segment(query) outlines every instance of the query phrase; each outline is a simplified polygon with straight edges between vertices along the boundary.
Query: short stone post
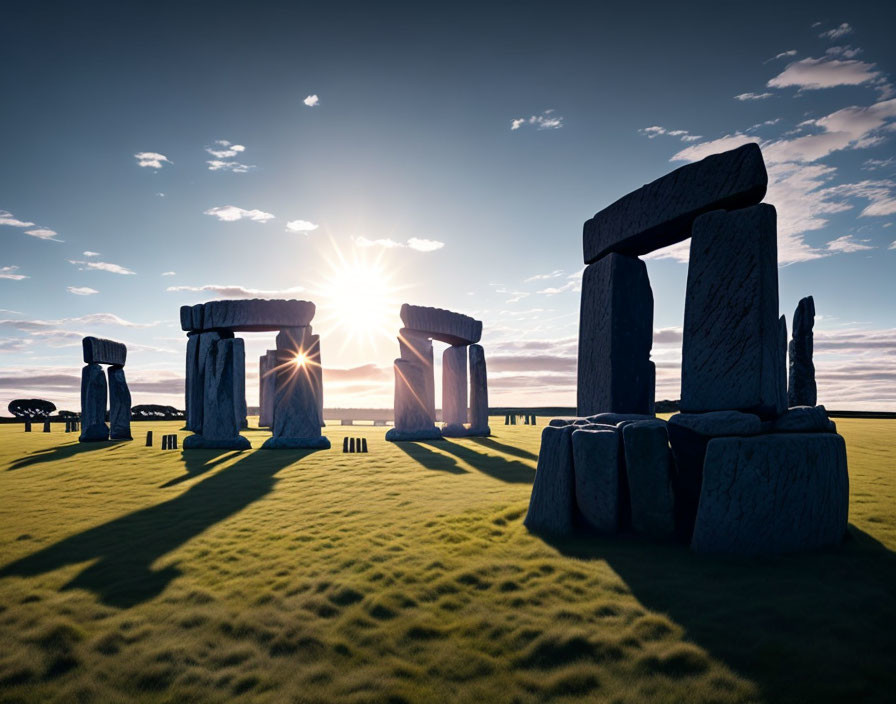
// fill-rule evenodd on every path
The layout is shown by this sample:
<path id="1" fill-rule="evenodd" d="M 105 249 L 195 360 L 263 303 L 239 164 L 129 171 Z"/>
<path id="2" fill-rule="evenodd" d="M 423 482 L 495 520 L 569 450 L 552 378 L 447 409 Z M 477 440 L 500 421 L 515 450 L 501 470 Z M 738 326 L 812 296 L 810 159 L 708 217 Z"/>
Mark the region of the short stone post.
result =
<path id="1" fill-rule="evenodd" d="M 153 443 L 153 432 L 151 431 L 147 431 L 146 436 L 145 446 L 150 447 L 152 447 Z"/>

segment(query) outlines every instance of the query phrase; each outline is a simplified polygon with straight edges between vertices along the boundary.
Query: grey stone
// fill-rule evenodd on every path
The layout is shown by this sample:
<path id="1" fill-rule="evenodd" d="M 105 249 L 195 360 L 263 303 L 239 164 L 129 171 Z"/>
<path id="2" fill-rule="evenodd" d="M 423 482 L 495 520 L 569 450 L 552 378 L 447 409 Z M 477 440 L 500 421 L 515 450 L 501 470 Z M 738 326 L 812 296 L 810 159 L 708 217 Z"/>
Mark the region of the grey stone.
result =
<path id="1" fill-rule="evenodd" d="M 266 299 L 247 299 L 245 300 L 218 300 L 192 306 L 184 306 L 181 310 L 181 322 L 183 330 L 194 331 L 225 330 L 251 332 L 277 331 L 286 328 L 304 327 L 309 325 L 315 314 L 315 305 L 311 302 L 298 300 Z M 190 308 L 189 316 L 185 309 Z M 185 325 L 189 317 L 189 325 Z"/>
<path id="2" fill-rule="evenodd" d="M 836 433 L 836 425 L 829 419 L 824 405 L 819 406 L 799 406 L 791 408 L 774 421 L 773 428 L 775 433 L 790 432 L 810 433 L 814 432 L 825 433 Z"/>
<path id="3" fill-rule="evenodd" d="M 323 390 L 322 367 L 320 347 L 320 336 L 315 334 L 309 336 L 309 347 L 305 352 L 307 360 L 307 367 L 310 374 L 314 389 L 315 397 L 317 400 L 317 415 L 320 428 L 325 426 L 323 415 Z"/>
<path id="4" fill-rule="evenodd" d="M 296 438 L 280 438 L 274 437 L 270 438 L 262 445 L 262 449 L 304 449 L 317 450 L 330 449 L 331 445 L 330 439 L 322 435 L 316 437 Z"/>
<path id="5" fill-rule="evenodd" d="M 568 426 L 573 424 L 576 419 L 554 418 L 549 421 L 548 426 L 553 427 L 563 427 Z"/>
<path id="6" fill-rule="evenodd" d="M 442 437 L 441 431 L 434 427 L 430 429 L 422 430 L 414 430 L 408 431 L 393 427 L 388 430 L 385 436 L 386 441 L 415 441 L 436 440 Z"/>
<path id="7" fill-rule="evenodd" d="M 401 359 L 414 362 L 423 367 L 423 388 L 416 390 L 422 397 L 430 419 L 433 424 L 436 418 L 435 407 L 434 358 L 434 354 L 432 340 L 426 335 L 405 328 L 401 328 L 398 337 Z"/>
<path id="8" fill-rule="evenodd" d="M 394 363 L 394 403 L 395 427 L 387 432 L 387 439 L 416 439 L 441 437 L 441 433 L 435 426 L 424 398 L 425 378 L 427 371 L 420 363 L 397 358 Z"/>
<path id="9" fill-rule="evenodd" d="M 183 447 L 204 447 L 244 449 L 248 446 L 248 440 L 239 435 L 240 426 L 234 398 L 235 394 L 234 363 L 236 342 L 235 338 L 224 338 L 216 341 L 209 345 L 204 372 L 203 414 L 201 440 L 190 440 L 189 446 L 186 440 Z"/>
<path id="10" fill-rule="evenodd" d="M 85 364 L 104 364 L 124 366 L 126 361 L 127 349 L 125 344 L 106 339 L 89 336 L 83 338 L 82 343 L 83 353 L 83 357 Z"/>
<path id="11" fill-rule="evenodd" d="M 109 430 L 106 424 L 107 383 L 105 374 L 103 369 L 99 364 L 91 363 L 82 368 L 81 389 L 81 416 L 82 430 L 79 438 L 80 442 L 91 442 L 109 440 Z"/>
<path id="12" fill-rule="evenodd" d="M 759 417 L 753 414 L 736 411 L 716 411 L 704 413 L 681 413 L 675 414 L 669 418 L 668 424 L 670 432 L 673 428 L 682 428 L 703 435 L 711 437 L 730 436 L 748 436 L 760 434 L 762 426 Z"/>
<path id="13" fill-rule="evenodd" d="M 634 414 L 612 413 L 600 413 L 588 417 L 586 420 L 591 423 L 605 424 L 614 426 L 620 423 L 627 422 L 655 420 L 655 416 L 651 414 Z"/>
<path id="14" fill-rule="evenodd" d="M 787 361 L 787 353 L 788 345 L 786 316 L 782 315 L 779 319 L 778 346 L 778 355 L 775 368 L 778 378 L 776 382 L 776 387 L 777 399 L 775 409 L 771 417 L 775 417 L 781 413 L 785 412 L 788 406 L 788 384 Z"/>
<path id="15" fill-rule="evenodd" d="M 668 441 L 666 423 L 661 420 L 646 420 L 626 423 L 622 431 L 624 440 L 625 464 L 630 498 L 632 527 L 636 532 L 658 538 L 668 538 L 674 536 L 675 524 L 672 482 L 674 467 Z"/>
<path id="16" fill-rule="evenodd" d="M 127 384 L 123 367 L 115 365 L 108 368 L 109 417 L 110 421 L 110 439 L 132 439 L 130 423 L 131 419 L 131 395 Z"/>
<path id="17" fill-rule="evenodd" d="M 579 428 L 572 433 L 572 444 L 575 485 L 575 498 L 579 519 L 586 528 L 604 534 L 615 534 L 620 528 L 620 507 L 621 479 L 620 435 L 616 429 L 591 429 Z"/>
<path id="18" fill-rule="evenodd" d="M 466 430 L 464 426 L 467 420 L 468 411 L 467 404 L 467 348 L 463 346 L 451 346 L 444 350 L 442 361 L 442 418 L 445 425 L 442 431 L 443 435 L 453 433 L 465 434 Z"/>
<path id="19" fill-rule="evenodd" d="M 575 500 L 575 486 L 572 449 L 572 436 L 574 428 L 570 426 L 559 428 L 548 426 L 542 432 L 538 462 L 527 514 L 523 524 L 532 532 L 560 536 L 572 534 L 574 528 Z"/>
<path id="20" fill-rule="evenodd" d="M 474 344 L 469 346 L 470 405 L 470 428 L 468 434 L 478 436 L 486 436 L 490 434 L 488 396 L 487 371 L 484 350 L 481 345 Z"/>
<path id="21" fill-rule="evenodd" d="M 734 409 L 773 418 L 783 411 L 781 381 L 776 240 L 776 213 L 772 205 L 759 205 L 731 212 L 716 211 L 700 216 L 694 223 L 687 282 L 682 349 L 681 411 L 686 413 Z"/>
<path id="22" fill-rule="evenodd" d="M 585 268 L 581 296 L 578 357 L 577 413 L 581 416 L 604 412 L 644 414 L 652 415 L 654 404 L 653 396 L 655 369 L 650 357 L 653 335 L 653 298 L 645 264 L 640 260 L 620 254 L 611 254 Z"/>
<path id="23" fill-rule="evenodd" d="M 223 336 L 217 332 L 209 332 L 188 335 L 186 355 L 186 377 L 185 388 L 186 428 L 195 433 L 201 434 L 203 426 L 205 375 L 206 363 L 209 357 L 211 347 L 217 343 Z"/>
<path id="24" fill-rule="evenodd" d="M 732 210 L 758 204 L 765 195 L 768 179 L 761 152 L 757 144 L 748 144 L 733 150 L 709 156 L 698 162 L 684 166 L 628 194 L 598 213 L 584 224 L 583 233 L 584 262 L 591 263 L 611 252 L 639 256 L 686 239 L 690 233 L 692 223 L 701 214 L 718 209 Z"/>
<path id="25" fill-rule="evenodd" d="M 259 385 L 260 399 L 260 414 L 259 423 L 260 427 L 273 427 L 274 404 L 276 389 L 276 350 L 269 350 L 260 359 L 260 381 Z"/>
<path id="26" fill-rule="evenodd" d="M 185 437 L 183 443 L 183 449 L 217 449 L 246 450 L 251 449 L 251 444 L 247 438 L 240 435 L 227 439 L 211 439 L 196 434 Z"/>
<path id="27" fill-rule="evenodd" d="M 767 435 L 745 438 L 718 438 L 711 441 L 707 449 L 701 495 L 691 547 L 696 551 L 747 554 L 773 554 L 820 548 L 839 544 L 846 530 L 848 518 L 849 484 L 845 443 L 841 436 L 829 433 Z"/>
<path id="28" fill-rule="evenodd" d="M 479 342 L 482 330 L 482 323 L 469 316 L 438 308 L 412 305 L 406 303 L 401 306 L 400 317 L 405 327 L 418 332 L 426 333 L 429 337 L 446 343 L 450 345 L 464 345 Z"/>
<path id="29" fill-rule="evenodd" d="M 793 406 L 814 406 L 817 401 L 817 390 L 813 357 L 814 349 L 814 327 L 815 309 L 813 296 L 809 296 L 800 300 L 794 314 L 792 336 L 789 349 L 789 374 L 788 405 Z"/>
<path id="30" fill-rule="evenodd" d="M 239 338 L 234 338 L 233 350 L 234 380 L 234 412 L 236 416 L 238 427 L 243 429 L 248 428 L 245 375 L 245 344 L 243 339 Z"/>

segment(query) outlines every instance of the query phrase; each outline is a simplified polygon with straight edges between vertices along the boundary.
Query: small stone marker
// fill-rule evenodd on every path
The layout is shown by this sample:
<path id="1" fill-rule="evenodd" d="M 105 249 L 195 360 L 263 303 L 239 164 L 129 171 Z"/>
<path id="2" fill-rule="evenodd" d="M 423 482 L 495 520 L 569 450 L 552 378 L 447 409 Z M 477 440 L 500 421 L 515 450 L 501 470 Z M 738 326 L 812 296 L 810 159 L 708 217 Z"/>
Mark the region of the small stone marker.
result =
<path id="1" fill-rule="evenodd" d="M 25 423 L 25 427 L 24 431 L 27 432 L 32 432 L 32 425 L 30 420 L 26 420 Z"/>
<path id="2" fill-rule="evenodd" d="M 163 435 L 162 438 L 161 445 L 161 449 L 163 450 L 167 450 L 168 448 L 168 444 L 169 436 L 167 435 Z"/>
<path id="3" fill-rule="evenodd" d="M 349 452 L 354 453 L 355 451 L 355 439 L 350 437 L 349 442 Z"/>
<path id="4" fill-rule="evenodd" d="M 343 447 L 342 449 L 343 453 L 349 452 L 348 451 L 349 438 L 345 437 L 343 441 Z"/>
<path id="5" fill-rule="evenodd" d="M 146 441 L 145 445 L 148 447 L 152 447 L 153 443 L 153 432 L 151 431 L 147 431 L 146 436 Z"/>
<path id="6" fill-rule="evenodd" d="M 368 453 L 368 449 L 367 440 L 366 438 L 361 438 L 360 443 L 361 443 L 361 447 L 360 451 L 363 453 Z"/>
<path id="7" fill-rule="evenodd" d="M 170 437 L 169 445 L 169 449 L 177 449 L 178 447 L 178 437 L 176 434 L 172 434 Z"/>
<path id="8" fill-rule="evenodd" d="M 47 433 L 51 432 L 50 420 L 49 422 L 48 420 L 44 422 L 43 432 Z"/>

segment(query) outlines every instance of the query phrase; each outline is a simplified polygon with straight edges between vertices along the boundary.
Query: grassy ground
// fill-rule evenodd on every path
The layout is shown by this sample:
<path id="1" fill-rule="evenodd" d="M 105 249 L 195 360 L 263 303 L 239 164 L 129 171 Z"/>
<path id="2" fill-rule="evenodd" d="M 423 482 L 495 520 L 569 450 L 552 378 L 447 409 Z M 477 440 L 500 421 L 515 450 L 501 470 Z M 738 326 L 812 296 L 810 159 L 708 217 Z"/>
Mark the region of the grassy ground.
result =
<path id="1" fill-rule="evenodd" d="M 176 423 L 138 423 L 135 442 L 82 446 L 62 432 L 24 434 L 19 426 L 0 425 L 0 701 L 295 702 L 484 702 L 602 701 L 615 702 L 892 701 L 896 672 L 896 420 L 839 420 L 849 451 L 852 496 L 849 539 L 838 551 L 756 560 L 699 557 L 676 545 L 655 545 L 633 538 L 579 541 L 551 546 L 522 527 L 534 470 L 541 427 L 504 426 L 495 418 L 493 438 L 396 445 L 383 441 L 383 427 L 328 427 L 332 451 L 161 452 L 158 435 L 176 430 Z M 368 437 L 369 455 L 341 454 L 344 434 Z M 143 433 L 155 430 L 156 448 L 143 447 Z M 248 431 L 255 449 L 267 434 Z"/>

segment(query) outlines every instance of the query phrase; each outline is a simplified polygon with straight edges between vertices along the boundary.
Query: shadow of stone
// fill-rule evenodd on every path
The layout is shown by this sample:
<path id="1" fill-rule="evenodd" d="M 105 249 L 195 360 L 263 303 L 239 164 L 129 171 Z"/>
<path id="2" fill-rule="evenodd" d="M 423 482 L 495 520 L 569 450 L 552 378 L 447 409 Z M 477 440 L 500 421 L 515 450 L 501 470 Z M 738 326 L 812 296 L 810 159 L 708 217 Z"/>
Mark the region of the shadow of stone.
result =
<path id="1" fill-rule="evenodd" d="M 36 451 L 13 461 L 7 469 L 8 472 L 37 464 L 67 459 L 82 453 L 103 450 L 111 450 L 121 447 L 123 443 L 128 441 L 116 441 L 93 443 L 82 443 L 77 441 Z"/>
<path id="2" fill-rule="evenodd" d="M 271 491 L 276 481 L 274 475 L 283 468 L 300 461 L 313 451 L 285 451 L 281 452 L 252 452 L 236 463 L 194 485 L 173 499 L 120 517 L 65 539 L 0 568 L 0 579 L 14 575 L 29 576 L 50 572 L 64 566 L 89 561 L 95 561 L 65 585 L 63 589 L 81 588 L 92 592 L 104 603 L 122 608 L 131 607 L 157 595 L 181 572 L 175 565 L 154 571 L 151 567 L 154 562 L 219 522 L 242 510 Z"/>
<path id="3" fill-rule="evenodd" d="M 160 488 L 167 488 L 198 477 L 224 462 L 240 454 L 240 451 L 214 450 L 191 450 L 180 452 L 186 474 L 168 481 L 160 486 Z"/>
<path id="4" fill-rule="evenodd" d="M 424 444 L 417 442 L 397 442 L 393 444 L 411 458 L 428 469 L 438 471 L 442 471 L 454 474 L 469 474 L 467 470 L 460 467 L 455 459 L 440 453 L 435 452 L 424 446 Z M 440 440 L 436 447 L 442 447 L 442 443 Z"/>
<path id="5" fill-rule="evenodd" d="M 535 468 L 515 460 L 508 460 L 500 456 L 480 453 L 462 444 L 448 440 L 444 440 L 439 443 L 438 447 L 462 460 L 479 471 L 501 481 L 509 483 L 531 484 L 534 482 Z"/>
<path id="6" fill-rule="evenodd" d="M 562 553 L 581 560 L 605 560 L 646 608 L 666 615 L 684 629 L 688 639 L 759 687 L 761 702 L 889 702 L 896 685 L 896 670 L 892 666 L 896 653 L 896 555 L 871 536 L 850 525 L 847 538 L 838 549 L 770 558 L 695 555 L 685 546 L 673 544 L 658 545 L 629 535 L 612 538 L 585 537 L 549 542 Z"/>
<path id="7" fill-rule="evenodd" d="M 523 459 L 529 459 L 537 462 L 538 455 L 518 447 L 502 443 L 497 441 L 492 437 L 470 437 L 469 440 L 475 443 L 500 452 Z"/>

